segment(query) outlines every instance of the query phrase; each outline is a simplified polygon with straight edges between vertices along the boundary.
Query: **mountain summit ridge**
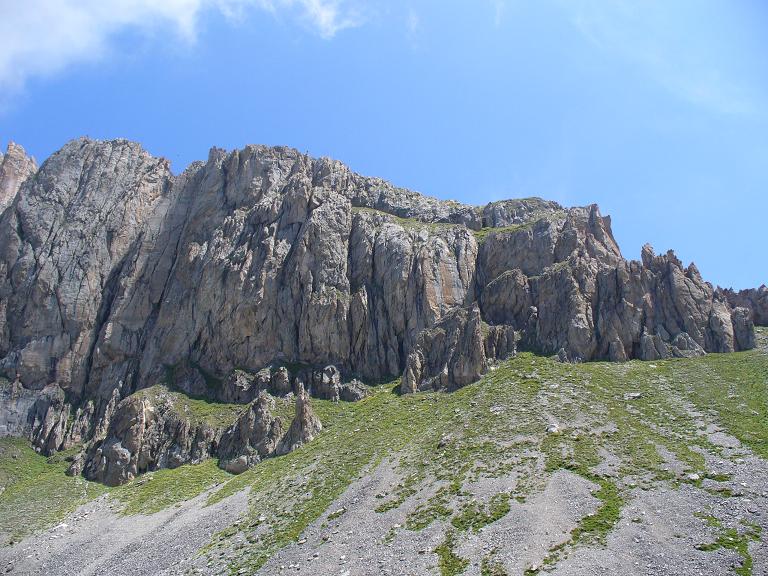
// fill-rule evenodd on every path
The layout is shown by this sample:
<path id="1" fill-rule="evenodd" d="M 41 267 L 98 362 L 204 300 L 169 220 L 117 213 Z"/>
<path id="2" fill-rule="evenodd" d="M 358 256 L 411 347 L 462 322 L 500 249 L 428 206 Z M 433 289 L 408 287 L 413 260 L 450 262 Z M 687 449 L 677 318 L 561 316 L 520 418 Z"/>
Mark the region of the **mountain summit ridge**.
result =
<path id="1" fill-rule="evenodd" d="M 738 298 L 705 282 L 694 265 L 684 267 L 671 251 L 658 256 L 646 245 L 639 261 L 625 261 L 612 234 L 610 220 L 595 205 L 571 209 L 538 198 L 495 202 L 479 207 L 429 197 L 354 172 L 336 159 L 314 159 L 287 147 L 248 146 L 230 153 L 213 147 L 208 158 L 173 176 L 168 160 L 153 157 L 138 144 L 126 140 L 98 141 L 82 138 L 67 144 L 37 168 L 17 146 L 1 159 L 0 188 L 9 199 L 0 219 L 0 372 L 16 389 L 8 433 L 29 436 L 45 454 L 83 443 L 86 454 L 73 471 L 125 481 L 141 471 L 195 461 L 216 453 L 223 431 L 204 431 L 199 438 L 162 431 L 167 422 L 150 422 L 148 405 L 125 401 L 135 392 L 161 384 L 216 401 L 255 403 L 264 391 L 301 397 L 304 388 L 315 397 L 357 400 L 366 391 L 352 376 L 374 381 L 401 376 L 403 394 L 429 389 L 453 390 L 477 380 L 494 361 L 514 355 L 518 347 L 560 357 L 563 361 L 655 359 L 753 348 L 757 298 Z M 143 446 L 137 427 L 157 426 L 170 440 Z M 314 426 L 313 414 L 302 415 L 308 431 Z"/>

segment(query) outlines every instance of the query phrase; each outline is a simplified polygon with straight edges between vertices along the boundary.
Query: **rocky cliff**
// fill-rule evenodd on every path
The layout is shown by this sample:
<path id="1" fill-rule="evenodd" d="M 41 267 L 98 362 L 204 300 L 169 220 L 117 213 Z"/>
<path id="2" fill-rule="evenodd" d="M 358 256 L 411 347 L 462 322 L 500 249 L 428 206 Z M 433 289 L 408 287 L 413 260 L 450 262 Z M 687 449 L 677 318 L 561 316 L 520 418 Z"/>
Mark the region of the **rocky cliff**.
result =
<path id="1" fill-rule="evenodd" d="M 27 434 L 46 452 L 86 442 L 86 475 L 115 483 L 150 467 L 191 460 L 227 445 L 226 458 L 235 468 L 310 438 L 318 426 L 305 411 L 304 388 L 319 398 L 354 400 L 365 395 L 365 388 L 353 376 L 375 381 L 402 376 L 402 390 L 455 389 L 479 378 L 494 360 L 512 355 L 518 346 L 569 361 L 647 359 L 739 350 L 754 345 L 752 322 L 761 320 L 746 304 L 704 282 L 693 264 L 686 268 L 671 252 L 660 256 L 645 246 L 641 261 L 625 261 L 612 235 L 610 221 L 595 207 L 567 208 L 539 199 L 509 200 L 478 207 L 426 197 L 377 179 L 359 176 L 337 161 L 310 158 L 290 148 L 253 146 L 230 153 L 214 148 L 207 159 L 174 176 L 167 161 L 153 157 L 133 142 L 79 139 L 68 144 L 37 169 L 18 146 L 9 147 L 0 170 L 0 200 L 5 203 L 0 218 L 0 372 L 29 398 L 37 394 L 26 420 L 6 418 L 8 432 Z M 243 440 L 234 448 L 216 432 L 188 431 L 184 437 L 202 438 L 176 451 L 179 423 L 146 424 L 147 407 L 132 395 L 162 381 L 193 396 L 257 405 L 229 435 Z M 307 426 L 287 432 L 290 442 L 273 428 L 264 394 L 295 394 Z M 138 435 L 150 442 L 123 442 Z"/>
<path id="2" fill-rule="evenodd" d="M 741 290 L 737 292 L 731 289 L 720 290 L 722 296 L 733 308 L 742 307 L 748 310 L 754 323 L 761 326 L 768 326 L 768 287 L 764 284 L 756 289 L 751 289 Z"/>
<path id="3" fill-rule="evenodd" d="M 37 169 L 37 165 L 33 158 L 29 157 L 21 146 L 12 142 L 9 143 L 5 154 L 0 153 L 0 211 L 2 211 L 13 201 L 21 186 Z"/>

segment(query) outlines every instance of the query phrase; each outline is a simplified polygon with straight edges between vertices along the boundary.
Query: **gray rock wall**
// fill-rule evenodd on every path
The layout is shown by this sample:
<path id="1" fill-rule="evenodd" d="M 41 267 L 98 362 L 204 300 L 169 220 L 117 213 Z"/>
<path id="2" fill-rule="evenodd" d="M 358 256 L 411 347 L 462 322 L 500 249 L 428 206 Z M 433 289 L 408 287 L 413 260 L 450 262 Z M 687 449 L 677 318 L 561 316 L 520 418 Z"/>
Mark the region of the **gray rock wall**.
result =
<path id="1" fill-rule="evenodd" d="M 740 307 L 746 308 L 749 312 L 752 320 L 756 325 L 763 326 L 768 326 L 768 286 L 763 284 L 759 288 L 736 291 L 729 289 L 720 290 L 722 296 L 733 308 Z"/>
<path id="2" fill-rule="evenodd" d="M 0 154 L 0 213 L 6 209 L 12 202 L 16 196 L 22 184 L 37 171 L 37 165 L 33 158 L 29 157 L 21 146 L 10 141 L 7 147 L 6 154 Z"/>
<path id="3" fill-rule="evenodd" d="M 539 199 L 509 200 L 476 207 L 431 198 L 356 174 L 337 161 L 310 158 L 290 148 L 253 146 L 229 153 L 213 148 L 208 158 L 174 177 L 166 160 L 153 158 L 135 142 L 78 140 L 69 143 L 37 169 L 17 146 L 0 159 L 0 187 L 5 208 L 0 214 L 0 373 L 27 390 L 56 390 L 55 398 L 35 403 L 28 432 L 45 452 L 100 438 L 102 457 L 90 457 L 86 473 L 110 482 L 146 467 L 134 452 L 113 473 L 109 463 L 126 459 L 115 442 L 106 444 L 116 414 L 143 411 L 122 399 L 167 377 L 169 366 L 176 385 L 192 394 L 247 404 L 266 389 L 283 395 L 303 382 L 313 394 L 354 399 L 365 395 L 359 384 L 343 387 L 340 374 L 376 380 L 403 375 L 403 391 L 459 387 L 479 378 L 493 360 L 514 353 L 515 345 L 570 360 L 653 358 L 739 350 L 753 345 L 752 321 L 762 322 L 762 292 L 738 295 L 713 289 L 692 265 L 686 268 L 671 252 L 658 257 L 647 246 L 640 262 L 624 260 L 612 235 L 610 221 L 594 206 L 568 209 Z M 149 463 L 166 462 L 168 450 L 151 440 Z M 303 374 L 276 372 L 278 366 L 305 366 Z M 159 436 L 177 438 L 175 428 L 160 428 Z M 326 387 L 322 370 L 330 366 L 335 375 Z M 23 410 L 19 405 L 4 401 L 2 411 Z"/>

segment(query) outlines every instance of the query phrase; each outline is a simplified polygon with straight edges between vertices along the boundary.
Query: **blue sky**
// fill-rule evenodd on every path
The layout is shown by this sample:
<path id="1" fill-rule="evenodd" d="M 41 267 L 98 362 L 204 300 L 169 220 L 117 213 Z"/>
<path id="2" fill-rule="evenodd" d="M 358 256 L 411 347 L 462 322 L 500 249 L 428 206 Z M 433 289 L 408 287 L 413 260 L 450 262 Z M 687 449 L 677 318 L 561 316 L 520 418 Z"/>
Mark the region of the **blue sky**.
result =
<path id="1" fill-rule="evenodd" d="M 205 159 L 211 145 L 233 149 L 249 143 L 283 144 L 340 159 L 362 174 L 379 176 L 427 194 L 477 204 L 508 197 L 540 196 L 574 206 L 595 202 L 612 217 L 614 232 L 626 258 L 638 258 L 642 244 L 649 241 L 659 253 L 673 247 L 685 262 L 693 261 L 712 283 L 741 288 L 768 282 L 766 235 L 768 208 L 768 3 L 758 0 L 528 0 L 366 0 L 26 0 L 0 0 L 0 145 L 12 138 L 41 161 L 74 136 L 125 137 L 141 141 L 150 152 L 170 158 L 176 172 L 196 159 Z"/>

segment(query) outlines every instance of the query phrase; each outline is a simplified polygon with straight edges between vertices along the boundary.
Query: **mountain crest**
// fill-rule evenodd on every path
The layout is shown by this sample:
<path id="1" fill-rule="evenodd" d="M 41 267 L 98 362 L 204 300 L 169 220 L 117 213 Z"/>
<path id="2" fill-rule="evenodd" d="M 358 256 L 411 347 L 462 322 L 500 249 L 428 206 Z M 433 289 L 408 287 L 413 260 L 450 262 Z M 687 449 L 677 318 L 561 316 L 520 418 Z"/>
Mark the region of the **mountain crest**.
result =
<path id="1" fill-rule="evenodd" d="M 152 157 L 140 145 L 124 140 L 101 142 L 81 138 L 65 145 L 38 169 L 19 146 L 11 145 L 2 160 L 0 187 L 6 202 L 0 221 L 0 373 L 38 396 L 32 434 L 45 450 L 59 449 L 108 429 L 115 402 L 167 379 L 168 367 L 192 367 L 168 384 L 174 387 L 192 386 L 206 397 L 255 399 L 249 392 L 274 387 L 274 367 L 302 366 L 279 376 L 283 393 L 298 380 L 316 394 L 330 366 L 336 393 L 360 398 L 359 384 L 344 385 L 353 375 L 374 381 L 402 376 L 404 393 L 431 388 L 452 390 L 478 379 L 494 361 L 524 348 L 570 361 L 651 359 L 740 350 L 754 345 L 753 325 L 759 298 L 715 291 L 691 264 L 686 270 L 672 252 L 658 256 L 646 245 L 639 261 L 625 261 L 612 234 L 610 218 L 601 215 L 597 205 L 571 209 L 538 198 L 498 201 L 480 207 L 432 198 L 354 173 L 339 161 L 312 158 L 286 147 L 249 146 L 233 152 L 212 148 L 207 161 L 194 164 L 175 177 L 167 160 Z M 114 460 L 141 469 L 135 456 L 113 451 Z M 124 478 L 123 471 L 109 468 L 109 478 Z"/>

